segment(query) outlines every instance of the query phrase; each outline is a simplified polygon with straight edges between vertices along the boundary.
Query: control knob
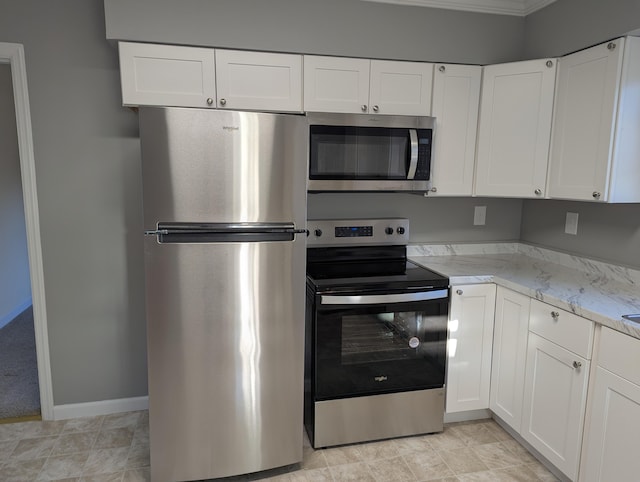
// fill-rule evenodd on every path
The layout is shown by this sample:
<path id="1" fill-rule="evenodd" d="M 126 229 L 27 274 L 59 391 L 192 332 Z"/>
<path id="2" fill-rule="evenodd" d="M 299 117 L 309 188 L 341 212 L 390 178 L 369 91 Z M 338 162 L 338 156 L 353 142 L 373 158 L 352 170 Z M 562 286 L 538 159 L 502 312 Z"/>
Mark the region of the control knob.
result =
<path id="1" fill-rule="evenodd" d="M 385 233 L 388 235 L 392 235 L 394 232 L 393 228 L 389 227 L 385 228 Z"/>
<path id="2" fill-rule="evenodd" d="M 317 238 L 318 237 L 322 236 L 322 230 L 320 229 L 316 229 L 314 230 L 314 234 Z"/>
<path id="3" fill-rule="evenodd" d="M 397 228 L 397 232 L 399 235 L 403 235 L 405 232 L 405 228 L 401 226 Z"/>

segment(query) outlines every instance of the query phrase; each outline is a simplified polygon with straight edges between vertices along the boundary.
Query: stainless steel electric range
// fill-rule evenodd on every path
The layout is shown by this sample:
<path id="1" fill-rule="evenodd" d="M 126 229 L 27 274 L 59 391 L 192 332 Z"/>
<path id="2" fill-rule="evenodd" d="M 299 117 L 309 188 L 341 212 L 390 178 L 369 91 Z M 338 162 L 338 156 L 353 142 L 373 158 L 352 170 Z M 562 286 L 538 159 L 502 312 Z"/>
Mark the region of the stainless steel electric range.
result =
<path id="1" fill-rule="evenodd" d="M 305 391 L 305 426 L 312 444 L 315 448 L 410 435 L 443 431 L 447 323 L 449 300 L 449 279 L 407 260 L 406 247 L 409 237 L 408 219 L 356 219 L 308 221 L 306 332 Z"/>

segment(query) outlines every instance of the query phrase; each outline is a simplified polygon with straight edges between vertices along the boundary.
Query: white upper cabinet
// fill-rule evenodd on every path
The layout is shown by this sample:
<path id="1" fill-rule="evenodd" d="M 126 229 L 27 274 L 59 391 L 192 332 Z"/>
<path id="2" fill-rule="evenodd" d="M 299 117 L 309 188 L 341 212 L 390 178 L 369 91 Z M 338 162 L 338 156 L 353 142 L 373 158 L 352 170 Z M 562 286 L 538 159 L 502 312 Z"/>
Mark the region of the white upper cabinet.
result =
<path id="1" fill-rule="evenodd" d="M 298 55 L 226 50 L 216 50 L 216 72 L 218 108 L 246 110 L 262 110 L 288 112 L 302 112 L 302 57 Z"/>
<path id="2" fill-rule="evenodd" d="M 640 174 L 640 116 L 640 38 L 628 37 L 602 44 L 561 58 L 559 62 L 558 79 L 549 175 L 549 196 L 555 198 L 612 202 L 640 202 L 640 192 L 638 181 Z"/>
<path id="3" fill-rule="evenodd" d="M 447 348 L 446 411 L 448 413 L 489 408 L 490 379 L 496 285 L 492 284 L 479 284 L 455 286 L 452 290 Z"/>
<path id="4" fill-rule="evenodd" d="M 147 105 L 201 107 L 215 107 L 216 88 L 215 79 L 214 49 L 120 42 L 119 47 L 123 105 Z"/>
<path id="5" fill-rule="evenodd" d="M 477 129 L 482 67 L 478 66 L 436 64 L 433 83 L 432 116 L 436 117 L 436 129 L 432 167 L 432 189 L 429 195 L 446 196 L 468 196 L 472 194 Z"/>
<path id="6" fill-rule="evenodd" d="M 556 59 L 543 59 L 488 66 L 484 66 L 478 137 L 475 194 L 485 196 L 535 198 L 544 196 L 547 171 L 554 94 Z"/>
<path id="7" fill-rule="evenodd" d="M 433 64 L 427 63 L 394 61 L 372 60 L 370 74 L 370 112 L 381 114 L 411 115 L 422 116 L 430 115 L 433 71 Z"/>
<path id="8" fill-rule="evenodd" d="M 370 60 L 319 56 L 304 56 L 304 111 L 354 113 L 368 112 L 369 90 Z"/>
<path id="9" fill-rule="evenodd" d="M 414 62 L 386 61 L 318 56 L 304 56 L 304 110 L 313 112 L 372 113 L 400 115 L 430 115 L 433 64 Z"/>

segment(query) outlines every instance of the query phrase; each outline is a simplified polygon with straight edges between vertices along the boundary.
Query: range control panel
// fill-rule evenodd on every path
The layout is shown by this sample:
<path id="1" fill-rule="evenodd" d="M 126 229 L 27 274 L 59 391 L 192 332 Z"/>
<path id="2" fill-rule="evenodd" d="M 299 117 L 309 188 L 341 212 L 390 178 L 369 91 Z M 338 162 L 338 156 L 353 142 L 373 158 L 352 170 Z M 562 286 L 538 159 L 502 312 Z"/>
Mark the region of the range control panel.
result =
<path id="1" fill-rule="evenodd" d="M 307 227 L 309 234 L 307 240 L 307 245 L 316 247 L 321 246 L 375 245 L 407 245 L 409 240 L 409 220 L 404 218 L 383 218 L 381 219 L 356 219 L 334 220 L 308 220 Z"/>

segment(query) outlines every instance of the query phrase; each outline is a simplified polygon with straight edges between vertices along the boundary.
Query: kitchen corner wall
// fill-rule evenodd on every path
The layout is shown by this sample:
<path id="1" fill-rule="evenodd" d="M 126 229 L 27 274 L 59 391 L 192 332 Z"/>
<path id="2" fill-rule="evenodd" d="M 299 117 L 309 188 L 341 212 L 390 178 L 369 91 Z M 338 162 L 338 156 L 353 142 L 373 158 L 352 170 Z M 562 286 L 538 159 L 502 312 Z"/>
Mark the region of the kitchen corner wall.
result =
<path id="1" fill-rule="evenodd" d="M 542 200 L 526 200 L 523 207 L 521 239 L 526 242 L 640 269 L 640 204 L 610 205 L 596 203 Z M 640 28 L 640 2 L 636 0 L 559 0 L 545 8 L 526 17 L 525 26 L 525 52 L 527 59 L 563 55 L 625 34 Z M 574 212 L 579 214 L 577 235 L 564 234 L 566 212 Z"/>
<path id="2" fill-rule="evenodd" d="M 23 201 L 14 104 L 12 83 L 11 68 L 9 64 L 0 64 L 0 227 L 0 329 L 30 303 L 31 293 Z"/>

